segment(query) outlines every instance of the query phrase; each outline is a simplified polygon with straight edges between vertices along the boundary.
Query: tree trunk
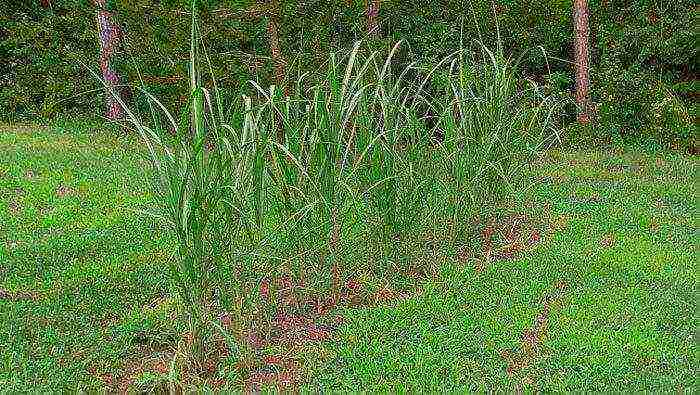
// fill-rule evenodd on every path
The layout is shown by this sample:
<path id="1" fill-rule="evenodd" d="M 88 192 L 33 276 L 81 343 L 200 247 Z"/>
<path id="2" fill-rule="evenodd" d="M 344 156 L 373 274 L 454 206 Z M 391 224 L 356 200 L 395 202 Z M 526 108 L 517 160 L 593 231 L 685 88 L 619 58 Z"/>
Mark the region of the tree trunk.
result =
<path id="1" fill-rule="evenodd" d="M 274 64 L 275 74 L 275 81 L 279 88 L 281 88 L 286 98 L 290 96 L 289 88 L 286 82 L 286 61 L 281 50 L 279 36 L 279 2 L 273 1 L 271 5 L 271 11 L 268 17 L 268 24 L 267 29 L 271 55 Z M 275 119 L 277 136 L 277 142 L 281 144 L 285 143 L 285 134 L 280 113 L 276 113 Z"/>
<path id="2" fill-rule="evenodd" d="M 380 31 L 379 26 L 378 19 L 380 4 L 380 0 L 367 0 L 367 8 L 366 12 L 367 18 L 367 32 L 370 37 L 379 37 Z"/>
<path id="3" fill-rule="evenodd" d="M 575 97 L 578 107 L 578 122 L 585 125 L 589 123 L 591 119 L 591 108 L 589 70 L 589 13 L 587 0 L 574 0 L 574 8 L 573 13 L 575 34 L 574 45 L 574 50 L 576 74 L 575 87 Z"/>
<path id="4" fill-rule="evenodd" d="M 274 64 L 275 74 L 275 81 L 280 88 L 282 88 L 286 95 L 288 95 L 288 91 L 285 85 L 286 69 L 286 61 L 281 51 L 279 37 L 279 20 L 277 15 L 270 15 L 269 17 L 267 29 L 271 55 Z"/>
<path id="5" fill-rule="evenodd" d="M 100 46 L 100 56 L 99 63 L 105 85 L 105 95 L 106 109 L 105 114 L 108 119 L 113 120 L 119 119 L 123 117 L 124 111 L 121 105 L 117 99 L 119 92 L 118 88 L 119 82 L 119 76 L 113 68 L 111 64 L 111 60 L 116 48 L 117 43 L 121 33 L 119 26 L 114 21 L 114 14 L 106 9 L 106 0 L 93 0 L 98 9 L 97 14 L 97 21 Z"/>

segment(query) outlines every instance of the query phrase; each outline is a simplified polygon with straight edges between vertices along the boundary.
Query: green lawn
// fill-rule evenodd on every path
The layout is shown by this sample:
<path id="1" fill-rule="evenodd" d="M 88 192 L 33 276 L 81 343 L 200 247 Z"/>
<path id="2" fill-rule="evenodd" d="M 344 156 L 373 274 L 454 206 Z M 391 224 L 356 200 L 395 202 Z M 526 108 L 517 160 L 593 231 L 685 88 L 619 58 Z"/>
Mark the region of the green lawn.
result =
<path id="1" fill-rule="evenodd" d="M 478 269 L 473 262 L 438 252 L 434 257 L 438 273 L 419 284 L 420 292 L 372 307 L 340 309 L 343 321 L 328 340 L 294 352 L 305 378 L 301 386 L 310 390 L 485 390 L 690 391 L 697 386 L 696 308 L 697 282 L 697 159 L 670 153 L 652 154 L 621 150 L 585 152 L 551 151 L 536 167 L 532 176 L 538 180 L 522 207 L 541 225 L 542 241 L 515 259 L 495 260 Z M 141 212 L 155 204 L 148 191 L 140 146 L 135 138 L 81 128 L 4 127 L 0 128 L 0 388 L 6 391 L 127 389 L 161 376 L 179 334 L 169 301 L 170 289 L 165 265 L 173 246 L 167 232 Z M 240 390 L 245 379 L 237 372 L 232 358 L 221 360 L 216 376 L 217 385 Z"/>

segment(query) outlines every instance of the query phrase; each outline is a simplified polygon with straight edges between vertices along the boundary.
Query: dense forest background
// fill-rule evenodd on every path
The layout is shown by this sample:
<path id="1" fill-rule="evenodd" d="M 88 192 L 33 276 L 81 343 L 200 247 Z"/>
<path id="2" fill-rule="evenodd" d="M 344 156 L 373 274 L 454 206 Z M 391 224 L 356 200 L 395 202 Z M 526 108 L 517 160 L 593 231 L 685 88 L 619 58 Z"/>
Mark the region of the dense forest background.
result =
<path id="1" fill-rule="evenodd" d="M 299 73 L 321 71 L 331 52 L 349 49 L 356 40 L 365 39 L 368 47 L 388 48 L 399 40 L 405 40 L 397 60 L 405 64 L 418 60 L 426 69 L 462 45 L 468 48 L 479 40 L 493 47 L 499 31 L 507 55 L 522 58 L 522 75 L 565 95 L 572 95 L 574 86 L 572 0 L 381 0 L 375 22 L 368 17 L 366 0 L 209 0 L 200 2 L 201 32 L 213 66 L 213 76 L 230 95 L 251 90 L 247 80 L 257 80 L 262 86 L 274 83 L 282 71 L 287 80 L 295 80 Z M 141 79 L 149 91 L 173 104 L 188 98 L 187 70 L 191 20 L 187 0 L 5 0 L 0 8 L 0 112 L 6 120 L 48 119 L 101 113 L 100 82 L 91 76 L 84 65 L 97 69 L 100 57 L 97 16 L 102 2 L 120 31 L 111 63 L 123 83 L 138 84 Z M 694 145 L 697 121 L 698 49 L 697 41 L 698 9 L 696 0 L 594 0 L 589 2 L 591 84 L 596 122 L 584 133 L 601 141 L 632 138 L 642 138 L 673 146 Z M 572 105 L 565 123 L 573 124 L 576 112 Z M 574 138 L 583 131 L 570 127 Z M 438 86 L 441 80 L 437 74 L 431 84 Z M 124 88 L 123 94 L 128 100 L 132 93 Z M 374 22 L 379 30 L 368 34 Z"/>

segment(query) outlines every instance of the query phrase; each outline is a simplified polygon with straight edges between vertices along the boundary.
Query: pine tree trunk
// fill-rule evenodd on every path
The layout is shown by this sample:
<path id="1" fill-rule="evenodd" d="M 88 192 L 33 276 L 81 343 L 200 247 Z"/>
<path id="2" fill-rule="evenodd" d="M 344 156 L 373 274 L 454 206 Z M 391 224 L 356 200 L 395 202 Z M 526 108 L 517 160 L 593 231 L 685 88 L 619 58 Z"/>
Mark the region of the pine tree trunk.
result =
<path id="1" fill-rule="evenodd" d="M 575 66 L 576 70 L 575 91 L 575 97 L 578 107 L 578 122 L 582 124 L 588 124 L 591 119 L 590 83 L 589 76 L 589 13 L 587 0 L 574 0 L 574 8 L 573 13 L 575 34 L 574 45 Z"/>
<path id="2" fill-rule="evenodd" d="M 279 87 L 285 91 L 285 94 L 288 94 L 285 84 L 286 68 L 286 61 L 283 56 L 281 50 L 279 38 L 279 21 L 276 15 L 270 15 L 267 28 L 271 55 L 274 64 L 275 74 L 275 81 Z"/>
<path id="3" fill-rule="evenodd" d="M 275 74 L 275 81 L 278 87 L 280 87 L 286 98 L 290 96 L 288 85 L 286 83 L 286 61 L 281 51 L 279 35 L 279 3 L 273 0 L 272 7 L 272 11 L 269 16 L 267 29 L 271 55 L 274 64 Z M 277 140 L 279 144 L 284 144 L 285 140 L 285 134 L 281 117 L 277 112 L 276 117 Z"/>
<path id="4" fill-rule="evenodd" d="M 114 21 L 114 14 L 106 9 L 106 0 L 93 0 L 98 9 L 97 14 L 97 21 L 100 46 L 100 56 L 99 63 L 105 85 L 105 95 L 106 109 L 105 114 L 108 119 L 113 120 L 123 118 L 124 112 L 122 107 L 117 99 L 119 82 L 119 76 L 113 68 L 111 63 L 121 31 L 119 27 Z"/>
<path id="5" fill-rule="evenodd" d="M 379 25 L 378 20 L 380 4 L 380 0 L 367 0 L 367 9 L 366 13 L 367 17 L 367 23 L 368 35 L 371 37 L 378 37 L 380 33 Z"/>

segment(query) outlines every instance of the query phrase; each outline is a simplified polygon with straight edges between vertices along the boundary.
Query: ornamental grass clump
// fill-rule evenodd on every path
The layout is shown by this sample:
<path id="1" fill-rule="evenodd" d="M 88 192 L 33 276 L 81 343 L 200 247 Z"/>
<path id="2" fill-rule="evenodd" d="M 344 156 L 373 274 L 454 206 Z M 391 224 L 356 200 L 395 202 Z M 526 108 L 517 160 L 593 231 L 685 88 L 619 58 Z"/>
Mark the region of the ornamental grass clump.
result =
<path id="1" fill-rule="evenodd" d="M 337 292 L 343 277 L 386 285 L 414 264 L 414 253 L 421 248 L 420 237 L 427 230 L 440 232 L 449 243 L 469 236 L 467 229 L 474 216 L 491 214 L 493 208 L 526 189 L 528 164 L 557 137 L 554 119 L 562 103 L 544 93 L 535 83 L 518 79 L 518 62 L 504 56 L 500 43 L 494 51 L 479 43 L 477 51 L 459 50 L 426 71 L 415 60 L 397 71 L 395 59 L 399 43 L 386 53 L 362 51 L 360 42 L 347 52 L 333 54 L 318 74 L 302 74 L 289 89 L 250 82 L 250 91 L 225 103 L 215 81 L 206 89 L 200 63 L 212 70 L 197 30 L 196 8 L 193 4 L 190 56 L 190 95 L 186 105 L 173 114 L 156 97 L 141 89 L 150 109 L 145 116 L 124 104 L 128 126 L 139 133 L 151 158 L 160 211 L 152 215 L 168 223 L 176 241 L 177 253 L 167 267 L 185 313 L 188 335 L 182 345 L 190 365 L 201 371 L 213 347 L 209 347 L 215 328 L 240 334 L 254 325 L 270 325 L 264 315 L 291 308 L 302 314 L 306 300 L 321 292 Z M 274 280 L 283 276 L 304 284 L 293 303 L 274 299 Z M 228 330 L 214 322 L 223 311 L 234 319 Z M 443 89 L 426 89 L 439 75 L 444 77 Z M 234 350 L 241 336 L 224 335 Z"/>

